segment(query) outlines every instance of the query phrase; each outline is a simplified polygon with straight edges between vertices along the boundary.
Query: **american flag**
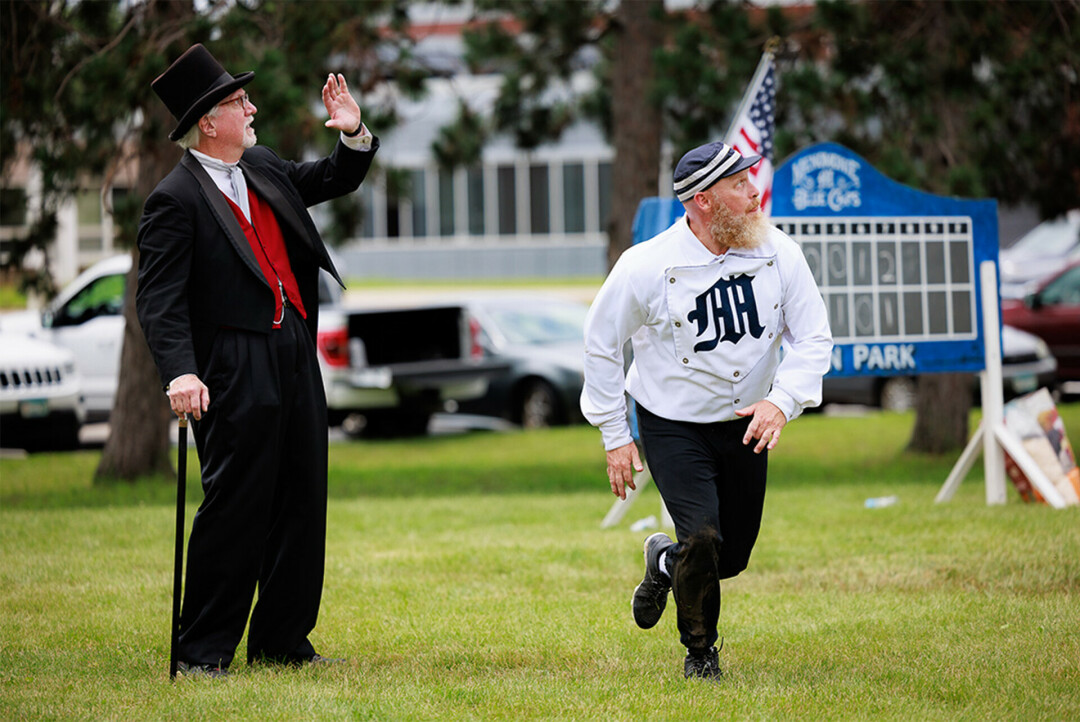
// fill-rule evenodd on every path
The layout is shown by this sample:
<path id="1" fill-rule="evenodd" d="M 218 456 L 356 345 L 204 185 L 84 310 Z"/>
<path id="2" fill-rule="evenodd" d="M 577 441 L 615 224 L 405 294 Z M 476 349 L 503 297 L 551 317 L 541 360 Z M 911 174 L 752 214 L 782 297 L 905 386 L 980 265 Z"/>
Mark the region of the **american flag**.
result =
<path id="1" fill-rule="evenodd" d="M 750 178 L 760 193 L 763 212 L 768 216 L 771 211 L 773 168 L 773 146 L 776 82 L 773 53 L 766 51 L 740 104 L 738 112 L 727 135 L 726 142 L 734 147 L 743 155 L 757 154 L 762 156 L 763 160 L 750 169 Z"/>

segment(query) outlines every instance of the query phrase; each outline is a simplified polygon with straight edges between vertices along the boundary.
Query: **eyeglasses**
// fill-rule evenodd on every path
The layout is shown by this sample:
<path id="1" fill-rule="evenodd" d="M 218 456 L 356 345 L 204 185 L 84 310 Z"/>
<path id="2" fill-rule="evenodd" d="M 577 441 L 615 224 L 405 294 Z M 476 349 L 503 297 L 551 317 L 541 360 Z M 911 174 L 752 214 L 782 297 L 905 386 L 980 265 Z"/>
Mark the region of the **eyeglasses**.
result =
<path id="1" fill-rule="evenodd" d="M 220 102 L 217 106 L 225 106 L 233 104 L 236 104 L 238 108 L 242 111 L 245 109 L 249 101 L 249 95 L 245 92 L 244 94 L 236 98 Z"/>

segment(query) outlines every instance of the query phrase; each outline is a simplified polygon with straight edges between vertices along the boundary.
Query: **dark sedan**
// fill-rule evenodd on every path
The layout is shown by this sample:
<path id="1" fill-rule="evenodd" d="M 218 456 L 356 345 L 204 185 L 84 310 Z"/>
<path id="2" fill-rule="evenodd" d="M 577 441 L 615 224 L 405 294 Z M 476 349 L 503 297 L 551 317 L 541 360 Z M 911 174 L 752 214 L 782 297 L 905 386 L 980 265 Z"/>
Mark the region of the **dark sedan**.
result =
<path id="1" fill-rule="evenodd" d="M 1025 330 L 1041 338 L 1047 343 L 1058 362 L 1058 378 L 1062 381 L 1080 381 L 1080 261 L 1076 261 L 1042 282 L 1035 291 L 1021 300 L 1005 298 L 1002 302 L 1002 321 Z"/>
<path id="2" fill-rule="evenodd" d="M 511 369 L 492 379 L 487 393 L 481 398 L 460 403 L 458 411 L 465 413 L 502 417 L 525 428 L 538 428 L 580 421 L 579 399 L 583 383 L 583 328 L 588 305 L 555 297 L 539 296 L 525 297 L 494 297 L 469 300 L 466 304 L 474 323 L 479 326 L 479 341 L 486 355 L 508 361 Z"/>

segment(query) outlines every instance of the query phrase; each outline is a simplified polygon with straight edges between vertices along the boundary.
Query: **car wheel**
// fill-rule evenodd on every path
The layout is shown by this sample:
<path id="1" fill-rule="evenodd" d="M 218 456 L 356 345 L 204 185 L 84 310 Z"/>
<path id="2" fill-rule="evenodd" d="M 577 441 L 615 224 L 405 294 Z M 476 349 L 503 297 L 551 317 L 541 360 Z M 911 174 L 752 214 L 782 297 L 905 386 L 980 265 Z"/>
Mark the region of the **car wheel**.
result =
<path id="1" fill-rule="evenodd" d="M 882 409 L 891 412 L 901 412 L 910 410 L 915 407 L 917 392 L 916 380 L 906 377 L 894 377 L 886 380 L 881 388 L 879 401 Z"/>
<path id="2" fill-rule="evenodd" d="M 555 390 L 551 385 L 543 381 L 536 380 L 528 383 L 525 387 L 521 397 L 520 408 L 520 423 L 523 428 L 528 429 L 547 428 L 558 422 L 558 403 Z"/>

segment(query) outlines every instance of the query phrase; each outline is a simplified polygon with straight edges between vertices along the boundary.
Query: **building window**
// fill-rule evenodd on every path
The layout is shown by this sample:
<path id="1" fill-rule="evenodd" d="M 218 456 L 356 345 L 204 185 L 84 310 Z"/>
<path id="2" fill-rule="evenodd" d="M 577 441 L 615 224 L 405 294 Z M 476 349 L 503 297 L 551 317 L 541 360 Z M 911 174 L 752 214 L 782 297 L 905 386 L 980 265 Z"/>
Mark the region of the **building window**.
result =
<path id="1" fill-rule="evenodd" d="M 361 200 L 362 229 L 361 232 L 363 237 L 371 238 L 375 237 L 374 222 L 375 217 L 373 183 L 363 183 L 360 188 Z"/>
<path id="2" fill-rule="evenodd" d="M 449 170 L 439 170 L 439 231 L 441 236 L 450 236 L 454 234 L 455 225 L 454 218 L 454 193 L 453 172 Z"/>
<path id="3" fill-rule="evenodd" d="M 24 190 L 19 188 L 0 189 L 0 226 L 7 227 L 20 227 L 26 225 L 27 196 Z"/>
<path id="4" fill-rule="evenodd" d="M 516 182 L 514 166 L 498 166 L 497 171 L 498 211 L 498 230 L 500 235 L 510 235 L 516 233 Z"/>
<path id="5" fill-rule="evenodd" d="M 121 214 L 124 210 L 128 210 L 124 207 L 133 202 L 133 190 L 121 187 L 113 187 L 111 190 L 111 207 L 114 216 Z"/>
<path id="6" fill-rule="evenodd" d="M 403 195 L 403 179 L 407 178 L 407 171 L 390 169 L 386 172 L 385 197 L 386 225 L 385 235 L 389 238 L 398 238 L 401 234 L 401 199 Z"/>
<path id="7" fill-rule="evenodd" d="M 608 162 L 601 162 L 598 167 L 598 177 L 599 213 L 600 231 L 607 231 L 611 220 L 612 172 L 612 164 Z"/>
<path id="8" fill-rule="evenodd" d="M 564 229 L 566 233 L 583 233 L 585 229 L 585 199 L 584 166 L 579 163 L 570 163 L 563 166 L 563 193 Z"/>
<path id="9" fill-rule="evenodd" d="M 532 234 L 550 234 L 550 214 L 549 185 L 548 181 L 549 169 L 547 165 L 532 165 L 529 170 L 529 177 L 530 185 L 529 189 L 531 228 Z"/>
<path id="10" fill-rule="evenodd" d="M 483 168 L 479 166 L 467 168 L 466 175 L 468 206 L 468 234 L 480 236 L 484 235 L 484 193 Z"/>
<path id="11" fill-rule="evenodd" d="M 102 211 L 101 204 L 100 189 L 78 191 L 76 195 L 77 217 L 79 226 L 99 226 L 102 222 Z"/>
<path id="12" fill-rule="evenodd" d="M 423 169 L 416 169 L 411 171 L 410 178 L 410 195 L 412 206 L 412 236 L 417 237 L 423 237 L 427 235 L 427 221 L 426 188 L 425 184 L 426 174 Z"/>

